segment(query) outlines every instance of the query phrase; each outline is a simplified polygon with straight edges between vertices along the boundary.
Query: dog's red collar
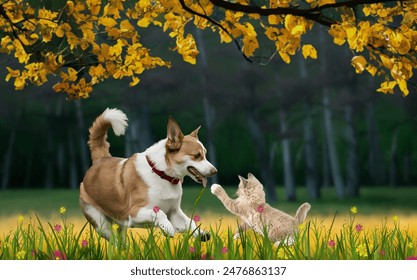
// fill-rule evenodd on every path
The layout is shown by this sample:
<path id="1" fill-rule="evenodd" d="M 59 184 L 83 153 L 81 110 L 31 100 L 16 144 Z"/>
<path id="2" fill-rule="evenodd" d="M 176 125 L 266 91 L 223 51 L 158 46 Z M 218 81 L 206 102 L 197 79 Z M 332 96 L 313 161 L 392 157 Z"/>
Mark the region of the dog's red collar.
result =
<path id="1" fill-rule="evenodd" d="M 177 185 L 180 181 L 180 179 L 178 178 L 173 177 L 168 175 L 163 171 L 160 170 L 155 167 L 156 164 L 150 160 L 148 156 L 146 156 L 146 159 L 153 172 L 158 175 L 161 179 L 167 180 L 169 182 L 174 185 Z"/>

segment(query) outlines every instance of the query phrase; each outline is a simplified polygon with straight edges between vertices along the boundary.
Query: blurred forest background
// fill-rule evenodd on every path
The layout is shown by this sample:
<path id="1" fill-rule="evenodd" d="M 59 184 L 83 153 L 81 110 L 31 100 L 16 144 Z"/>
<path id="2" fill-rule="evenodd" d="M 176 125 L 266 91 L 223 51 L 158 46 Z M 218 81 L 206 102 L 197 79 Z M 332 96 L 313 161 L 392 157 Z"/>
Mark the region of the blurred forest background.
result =
<path id="1" fill-rule="evenodd" d="M 12 83 L 5 83 L 6 67 L 14 64 L 11 57 L 0 56 L 0 149 L 1 190 L 37 188 L 55 189 L 60 188 L 77 189 L 90 163 L 90 157 L 87 145 L 88 129 L 94 119 L 108 107 L 116 107 L 124 110 L 130 119 L 126 136 L 116 137 L 110 132 L 111 153 L 116 156 L 128 156 L 135 152 L 139 152 L 166 136 L 166 125 L 169 114 L 178 121 L 184 133 L 189 133 L 201 124 L 200 138 L 208 150 L 208 158 L 219 170 L 217 177 L 211 180 L 221 184 L 237 186 L 237 174 L 245 176 L 250 171 L 264 183 L 270 201 L 297 199 L 297 188 L 306 188 L 310 199 L 319 199 L 322 188 L 332 188 L 340 199 L 359 196 L 362 186 L 416 186 L 417 172 L 413 167 L 417 163 L 416 92 L 412 90 L 407 98 L 398 93 L 389 96 L 376 92 L 379 83 L 368 74 L 358 75 L 350 64 L 352 55 L 347 48 L 334 46 L 325 29 L 316 26 L 309 39 L 318 51 L 318 60 L 304 60 L 300 54 L 288 65 L 275 56 L 267 66 L 246 62 L 234 45 L 220 45 L 216 35 L 208 32 L 195 31 L 200 53 L 196 66 L 184 63 L 178 55 L 167 51 L 167 46 L 176 46 L 158 31 L 148 27 L 143 35 L 154 54 L 174 62 L 172 69 L 158 69 L 144 73 L 138 86 L 130 88 L 127 81 L 109 81 L 95 90 L 89 99 L 77 101 L 66 100 L 65 94 L 54 93 L 51 88 L 55 81 L 50 81 L 49 86 L 27 88 L 23 91 L 15 91 Z M 284 188 L 285 197 L 278 197 L 275 185 Z M 184 187 L 195 184 L 188 178 Z"/>

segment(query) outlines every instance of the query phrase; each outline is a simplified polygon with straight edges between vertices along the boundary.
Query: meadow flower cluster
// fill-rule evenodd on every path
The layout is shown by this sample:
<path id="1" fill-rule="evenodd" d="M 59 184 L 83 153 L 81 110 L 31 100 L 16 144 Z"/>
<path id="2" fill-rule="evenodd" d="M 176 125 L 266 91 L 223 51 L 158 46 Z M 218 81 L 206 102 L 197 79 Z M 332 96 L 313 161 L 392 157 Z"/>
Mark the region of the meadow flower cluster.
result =
<path id="1" fill-rule="evenodd" d="M 29 260 L 50 259 L 48 260 L 129 259 L 147 260 L 152 259 L 199 260 L 214 260 L 235 259 L 239 260 L 268 259 L 303 260 L 313 259 L 322 260 L 346 260 L 365 259 L 388 260 L 412 260 L 417 259 L 417 240 L 408 229 L 402 227 L 398 216 L 382 219 L 381 226 L 377 227 L 367 225 L 366 221 L 358 221 L 358 207 L 352 207 L 349 214 L 342 226 L 335 227 L 336 214 L 330 223 L 313 219 L 300 225 L 294 237 L 295 243 L 288 247 L 283 242 L 277 247 L 266 237 L 252 231 L 240 232 L 240 239 L 234 239 L 236 225 L 223 225 L 221 220 L 210 224 L 205 230 L 210 232 L 211 237 L 209 241 L 203 242 L 192 236 L 192 232 L 177 234 L 173 237 L 167 237 L 159 229 L 155 228 L 136 230 L 129 229 L 126 233 L 122 233 L 118 224 L 112 224 L 112 236 L 109 243 L 103 239 L 86 223 L 81 227 L 77 227 L 66 217 L 66 208 L 59 208 L 60 221 L 55 223 L 42 221 L 35 213 L 35 217 L 18 215 L 16 228 L 0 237 L 0 259 Z M 193 210 L 192 219 L 197 225 L 198 230 L 204 226 L 205 219 L 199 215 L 195 215 Z M 161 208 L 155 206 L 153 210 L 157 214 Z"/>

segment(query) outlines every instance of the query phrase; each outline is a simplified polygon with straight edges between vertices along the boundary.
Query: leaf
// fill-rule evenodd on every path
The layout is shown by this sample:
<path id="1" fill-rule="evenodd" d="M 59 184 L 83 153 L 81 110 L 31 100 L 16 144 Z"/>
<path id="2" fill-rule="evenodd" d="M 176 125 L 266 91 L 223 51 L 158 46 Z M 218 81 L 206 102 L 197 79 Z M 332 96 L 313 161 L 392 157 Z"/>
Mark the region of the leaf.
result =
<path id="1" fill-rule="evenodd" d="M 313 59 L 317 59 L 317 52 L 315 48 L 311 44 L 307 44 L 302 47 L 302 52 L 303 56 L 305 59 L 309 57 L 311 57 Z"/>
<path id="2" fill-rule="evenodd" d="M 318 3 L 319 6 L 321 6 L 329 4 L 333 4 L 337 1 L 335 0 L 319 0 Z"/>
<path id="3" fill-rule="evenodd" d="M 381 82 L 380 88 L 377 89 L 377 92 L 389 93 L 393 93 L 393 89 L 397 84 L 397 82 L 395 81 L 386 81 L 382 83 Z"/>
<path id="4" fill-rule="evenodd" d="M 383 54 L 380 54 L 380 57 L 381 61 L 386 68 L 390 70 L 393 68 L 394 62 L 391 57 L 390 59 L 387 55 Z"/>
<path id="5" fill-rule="evenodd" d="M 276 15 L 269 15 L 268 18 L 268 23 L 271 25 L 276 25 L 280 23 L 281 22 L 281 18 Z"/>
<path id="6" fill-rule="evenodd" d="M 229 43 L 233 40 L 232 39 L 229 35 L 230 34 L 228 34 L 222 30 L 219 31 L 220 38 L 220 42 L 223 43 Z"/>
<path id="7" fill-rule="evenodd" d="M 138 21 L 137 24 L 140 27 L 144 28 L 148 27 L 151 22 L 150 18 L 148 17 L 144 17 Z"/>
<path id="8" fill-rule="evenodd" d="M 140 79 L 138 77 L 134 76 L 133 75 L 132 80 L 129 84 L 129 86 L 133 87 L 133 86 L 137 85 L 140 81 Z"/>
<path id="9" fill-rule="evenodd" d="M 363 56 L 359 55 L 361 56 L 356 56 L 352 58 L 351 63 L 355 69 L 356 73 L 362 73 L 364 71 L 367 64 L 367 63 L 366 59 Z"/>
<path id="10" fill-rule="evenodd" d="M 291 62 L 290 56 L 285 52 L 281 51 L 279 51 L 279 54 L 283 61 L 288 64 Z"/>
<path id="11" fill-rule="evenodd" d="M 5 80 L 6 82 L 10 80 L 10 78 L 14 77 L 15 78 L 19 76 L 20 76 L 20 70 L 16 69 L 18 70 L 14 70 L 9 67 L 6 67 L 9 72 L 7 75 Z"/>
<path id="12" fill-rule="evenodd" d="M 378 68 L 372 65 L 368 65 L 366 68 L 366 69 L 372 76 L 376 76 L 374 75 L 376 74 L 378 69 L 376 69 Z"/>
<path id="13" fill-rule="evenodd" d="M 401 91 L 404 95 L 405 96 L 406 96 L 410 93 L 409 92 L 407 84 L 407 81 L 405 79 L 401 78 L 397 78 L 396 80 L 399 87 Z"/>
<path id="14" fill-rule="evenodd" d="M 99 18 L 98 23 L 105 26 L 106 27 L 112 27 L 116 25 L 117 25 L 116 19 L 115 21 L 113 18 L 107 17 L 101 17 L 103 18 Z"/>

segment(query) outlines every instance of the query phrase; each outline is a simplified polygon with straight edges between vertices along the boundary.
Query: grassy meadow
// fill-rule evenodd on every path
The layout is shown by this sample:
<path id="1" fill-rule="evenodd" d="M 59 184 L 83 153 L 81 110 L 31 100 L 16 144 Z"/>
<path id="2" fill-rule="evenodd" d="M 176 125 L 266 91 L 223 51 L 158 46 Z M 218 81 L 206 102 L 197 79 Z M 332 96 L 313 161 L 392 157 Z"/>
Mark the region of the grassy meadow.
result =
<path id="1" fill-rule="evenodd" d="M 201 242 L 188 233 L 176 234 L 174 238 L 166 238 L 159 229 L 129 229 L 123 242 L 115 224 L 111 242 L 104 241 L 90 227 L 82 215 L 78 205 L 78 192 L 69 190 L 36 190 L 0 192 L 0 259 L 185 259 L 251 259 L 280 259 L 301 260 L 310 259 L 353 260 L 360 259 L 397 260 L 417 258 L 417 204 L 413 201 L 417 196 L 417 188 L 363 188 L 360 200 L 350 199 L 339 201 L 334 195 L 332 190 L 325 190 L 321 199 L 317 201 L 309 201 L 312 206 L 306 221 L 300 226 L 293 245 L 289 246 L 281 244 L 277 247 L 265 237 L 250 231 L 241 234 L 241 239 L 232 239 L 239 221 L 226 211 L 219 201 L 211 194 L 209 189 L 192 187 L 184 189 L 183 206 L 184 211 L 197 222 L 200 228 L 210 232 L 212 238 L 207 242 Z M 307 201 L 305 190 L 299 189 L 299 202 L 281 202 L 272 205 L 292 215 L 302 202 Z M 225 188 L 231 196 L 235 188 Z"/>

